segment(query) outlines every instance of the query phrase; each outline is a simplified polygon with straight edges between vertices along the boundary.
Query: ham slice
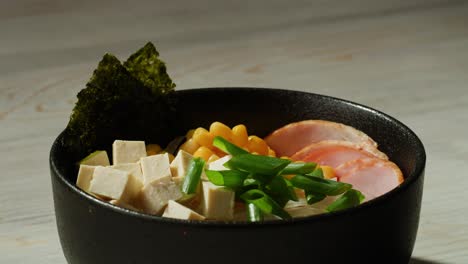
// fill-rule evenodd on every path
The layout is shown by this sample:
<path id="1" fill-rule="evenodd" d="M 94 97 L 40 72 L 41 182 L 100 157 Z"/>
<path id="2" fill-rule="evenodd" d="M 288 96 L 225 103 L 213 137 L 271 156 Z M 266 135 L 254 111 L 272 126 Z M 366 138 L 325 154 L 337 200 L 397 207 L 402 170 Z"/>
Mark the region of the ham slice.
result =
<path id="1" fill-rule="evenodd" d="M 264 139 L 270 147 L 276 152 L 277 156 L 291 156 L 305 147 L 311 144 L 326 140 L 334 140 L 347 141 L 358 144 L 363 148 L 376 149 L 377 147 L 377 143 L 364 133 L 350 126 L 334 122 L 322 120 L 307 120 L 289 124 L 276 130 Z"/>
<path id="2" fill-rule="evenodd" d="M 383 153 L 374 148 L 368 151 L 369 148 L 364 148 L 362 145 L 345 141 L 328 140 L 312 144 L 304 148 L 292 156 L 291 159 L 297 161 L 315 162 L 321 165 L 327 165 L 335 168 L 342 164 L 356 159 L 376 157 L 383 159 L 387 159 L 387 156 Z"/>
<path id="3" fill-rule="evenodd" d="M 335 171 L 338 176 L 338 181 L 352 184 L 354 189 L 361 191 L 365 196 L 366 201 L 370 200 L 384 194 L 397 187 L 401 183 L 403 182 L 403 176 L 401 171 L 396 164 L 387 160 L 384 160 L 376 158 L 360 158 L 343 164 L 337 167 Z"/>

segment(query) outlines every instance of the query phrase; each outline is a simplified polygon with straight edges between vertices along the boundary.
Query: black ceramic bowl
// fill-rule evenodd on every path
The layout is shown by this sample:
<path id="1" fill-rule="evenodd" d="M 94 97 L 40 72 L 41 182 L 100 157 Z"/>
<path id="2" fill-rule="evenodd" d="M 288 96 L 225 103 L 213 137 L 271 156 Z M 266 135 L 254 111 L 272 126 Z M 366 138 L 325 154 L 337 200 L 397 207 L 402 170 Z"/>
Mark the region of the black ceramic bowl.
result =
<path id="1" fill-rule="evenodd" d="M 403 171 L 406 179 L 401 186 L 382 196 L 355 208 L 332 213 L 287 221 L 264 222 L 260 224 L 186 221 L 151 216 L 120 208 L 98 200 L 86 194 L 75 186 L 77 150 L 65 150 L 62 144 L 63 132 L 57 139 L 51 149 L 50 164 L 57 225 L 62 247 L 68 263 L 139 263 L 237 263 L 341 263 L 407 263 L 411 255 L 417 233 L 423 188 L 425 157 L 424 147 L 416 135 L 403 124 L 389 116 L 367 107 L 340 99 L 298 91 L 252 88 L 211 88 L 176 91 L 177 105 L 176 110 L 180 115 L 177 121 L 178 126 L 171 133 L 178 135 L 191 128 L 201 126 L 207 127 L 212 121 L 221 121 L 229 125 L 244 123 L 251 133 L 264 136 L 273 130 L 291 122 L 309 119 L 322 119 L 345 123 L 363 131 L 379 143 L 380 147 Z"/>

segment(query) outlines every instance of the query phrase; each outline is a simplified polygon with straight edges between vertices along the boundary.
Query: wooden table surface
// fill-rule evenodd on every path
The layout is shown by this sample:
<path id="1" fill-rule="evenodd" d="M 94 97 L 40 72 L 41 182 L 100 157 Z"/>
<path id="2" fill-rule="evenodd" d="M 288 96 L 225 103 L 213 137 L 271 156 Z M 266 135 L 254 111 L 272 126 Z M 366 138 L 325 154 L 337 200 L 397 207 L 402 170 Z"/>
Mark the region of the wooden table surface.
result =
<path id="1" fill-rule="evenodd" d="M 382 110 L 405 123 L 419 135 L 425 145 L 428 157 L 422 214 L 418 236 L 411 263 L 468 263 L 468 130 L 468 1 L 405 0 L 377 1 L 334 0 L 306 1 L 188 1 L 120 1 L 25 0 L 21 1 L 0 1 L 0 156 L 0 263 L 65 263 L 58 238 L 55 222 L 48 164 L 48 153 L 53 140 L 65 126 L 79 90 L 83 88 L 100 58 L 107 51 L 124 58 L 149 40 L 155 43 L 179 89 L 221 86 L 260 86 L 303 90 L 345 98 Z"/>

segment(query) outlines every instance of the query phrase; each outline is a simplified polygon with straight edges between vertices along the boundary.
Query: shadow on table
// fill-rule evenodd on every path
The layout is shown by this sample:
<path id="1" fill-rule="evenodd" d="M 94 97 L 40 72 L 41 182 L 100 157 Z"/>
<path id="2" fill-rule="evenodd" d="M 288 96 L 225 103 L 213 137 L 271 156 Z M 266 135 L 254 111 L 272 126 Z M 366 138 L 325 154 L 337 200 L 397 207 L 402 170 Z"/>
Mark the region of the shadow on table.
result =
<path id="1" fill-rule="evenodd" d="M 408 264 L 450 264 L 446 262 L 435 261 L 426 259 L 416 258 L 412 257 L 409 262 Z"/>

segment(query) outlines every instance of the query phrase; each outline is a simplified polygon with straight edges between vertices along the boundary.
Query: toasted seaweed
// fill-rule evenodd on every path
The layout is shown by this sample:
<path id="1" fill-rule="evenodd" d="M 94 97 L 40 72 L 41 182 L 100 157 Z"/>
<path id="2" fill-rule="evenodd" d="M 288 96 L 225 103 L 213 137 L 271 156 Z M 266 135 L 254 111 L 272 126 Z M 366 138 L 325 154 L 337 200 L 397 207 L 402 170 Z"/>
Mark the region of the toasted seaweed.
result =
<path id="1" fill-rule="evenodd" d="M 124 64 L 124 66 L 134 77 L 140 81 L 147 87 L 151 88 L 155 94 L 165 94 L 171 92 L 176 85 L 172 81 L 167 72 L 165 63 L 159 59 L 159 54 L 154 45 L 149 41 L 145 46 L 130 56 Z"/>
<path id="2" fill-rule="evenodd" d="M 105 54 L 86 86 L 77 94 L 78 100 L 74 108 L 67 126 L 63 144 L 72 148 L 79 149 L 81 153 L 86 154 L 96 149 L 108 149 L 115 139 L 132 140 L 144 140 L 148 142 L 167 141 L 170 128 L 171 118 L 174 103 L 172 95 L 175 86 L 166 72 L 165 64 L 157 58 L 158 54 L 152 43 L 148 44 L 130 57 L 126 68 L 113 54 Z"/>

